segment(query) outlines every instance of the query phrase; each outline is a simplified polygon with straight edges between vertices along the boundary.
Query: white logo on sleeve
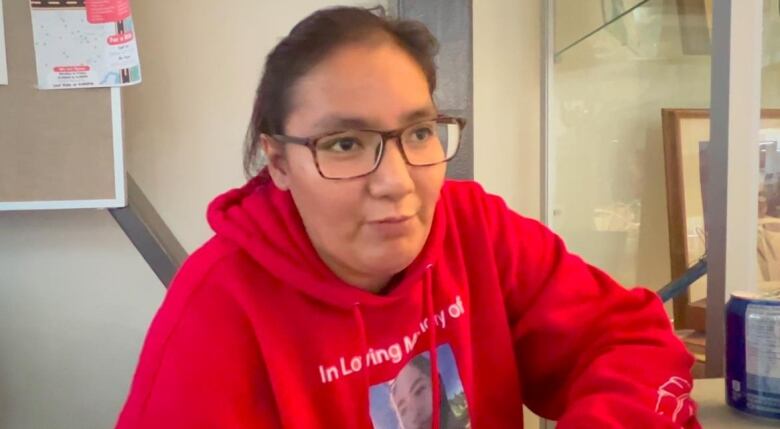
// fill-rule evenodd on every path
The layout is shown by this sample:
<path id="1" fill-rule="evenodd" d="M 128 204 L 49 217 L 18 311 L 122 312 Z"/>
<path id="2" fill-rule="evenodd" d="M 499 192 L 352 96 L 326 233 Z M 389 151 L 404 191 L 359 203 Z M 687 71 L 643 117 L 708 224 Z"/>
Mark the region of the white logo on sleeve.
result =
<path id="1" fill-rule="evenodd" d="M 676 422 L 682 417 L 683 421 L 691 417 L 694 413 L 694 406 L 690 399 L 691 383 L 681 377 L 673 376 L 658 388 L 658 397 L 656 407 L 656 412 L 661 415 L 667 416 Z"/>

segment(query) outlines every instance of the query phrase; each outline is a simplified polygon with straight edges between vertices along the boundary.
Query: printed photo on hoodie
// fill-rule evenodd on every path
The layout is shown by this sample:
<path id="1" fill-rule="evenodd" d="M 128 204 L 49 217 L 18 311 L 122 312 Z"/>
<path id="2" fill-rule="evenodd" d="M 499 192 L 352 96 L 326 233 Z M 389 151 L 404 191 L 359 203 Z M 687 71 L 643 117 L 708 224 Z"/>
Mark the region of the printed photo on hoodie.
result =
<path id="1" fill-rule="evenodd" d="M 463 429 L 470 428 L 470 420 L 464 390 L 452 349 L 447 343 L 437 348 L 437 364 L 438 370 L 434 380 L 432 381 L 430 353 L 424 352 L 411 359 L 399 372 L 394 379 L 370 387 L 370 415 L 375 429 L 429 429 L 435 412 L 440 414 L 440 429 Z M 435 410 L 432 402 L 433 382 L 439 383 L 440 401 Z"/>

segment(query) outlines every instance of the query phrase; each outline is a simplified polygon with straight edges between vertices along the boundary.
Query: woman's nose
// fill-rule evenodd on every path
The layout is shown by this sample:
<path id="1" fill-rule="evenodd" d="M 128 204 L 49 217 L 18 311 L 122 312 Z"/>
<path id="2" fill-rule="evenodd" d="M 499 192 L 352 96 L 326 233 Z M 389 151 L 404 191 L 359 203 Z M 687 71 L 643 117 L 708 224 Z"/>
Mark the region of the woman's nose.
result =
<path id="1" fill-rule="evenodd" d="M 384 197 L 399 198 L 413 191 L 414 189 L 414 183 L 410 174 L 410 167 L 406 162 L 400 148 L 398 139 L 394 138 L 385 142 L 384 152 L 377 168 L 370 176 L 370 192 L 377 197 Z"/>

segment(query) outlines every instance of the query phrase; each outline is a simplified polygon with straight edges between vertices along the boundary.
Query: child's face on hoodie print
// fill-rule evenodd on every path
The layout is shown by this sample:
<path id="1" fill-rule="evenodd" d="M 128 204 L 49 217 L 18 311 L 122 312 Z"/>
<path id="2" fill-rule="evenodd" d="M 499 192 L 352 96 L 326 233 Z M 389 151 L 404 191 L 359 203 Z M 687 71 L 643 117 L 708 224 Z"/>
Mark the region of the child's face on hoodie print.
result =
<path id="1" fill-rule="evenodd" d="M 291 193 L 311 241 L 320 256 L 336 275 L 355 286 L 374 291 L 381 289 L 392 276 L 405 269 L 421 251 L 430 231 L 435 207 L 445 176 L 446 164 L 424 167 L 414 167 L 406 164 L 394 139 L 386 144 L 384 156 L 377 170 L 367 176 L 345 180 L 329 180 L 320 176 L 309 148 L 298 145 L 286 145 L 282 148 L 264 145 L 268 158 L 274 160 L 274 151 L 285 151 L 269 168 L 276 186 Z M 345 130 L 345 120 L 362 122 L 361 128 L 384 130 L 398 129 L 420 120 L 434 118 L 437 113 L 430 96 L 427 81 L 421 68 L 408 54 L 390 42 L 378 41 L 347 45 L 337 49 L 301 78 L 293 88 L 291 111 L 287 119 L 285 133 L 294 136 L 311 136 L 327 132 Z"/>
<path id="2" fill-rule="evenodd" d="M 430 374 L 424 372 L 413 364 L 408 364 L 400 372 L 391 387 L 391 397 L 403 429 L 419 429 L 430 428 L 433 415 L 433 410 L 431 400 L 432 390 Z"/>

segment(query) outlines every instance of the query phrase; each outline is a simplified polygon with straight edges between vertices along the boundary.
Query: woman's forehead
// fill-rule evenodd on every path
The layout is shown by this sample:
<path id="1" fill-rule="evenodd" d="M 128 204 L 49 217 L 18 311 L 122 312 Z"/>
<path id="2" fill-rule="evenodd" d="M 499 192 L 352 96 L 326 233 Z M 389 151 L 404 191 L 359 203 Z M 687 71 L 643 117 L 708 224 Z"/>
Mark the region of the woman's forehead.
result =
<path id="1" fill-rule="evenodd" d="M 407 122 L 408 117 L 423 110 L 435 114 L 435 108 L 432 102 L 427 81 L 421 67 L 407 54 L 399 48 L 387 44 L 382 47 L 362 47 L 344 48 L 332 54 L 300 79 L 294 89 L 290 114 L 300 116 L 310 129 L 316 124 L 318 130 L 331 129 L 335 125 L 343 126 L 346 122 L 367 127 L 379 127 L 396 126 Z M 295 118 L 289 118 L 293 123 Z"/>
<path id="2" fill-rule="evenodd" d="M 430 98 L 425 102 L 417 104 L 402 105 L 401 104 L 378 106 L 362 109 L 358 101 L 349 106 L 338 106 L 325 102 L 319 105 L 300 105 L 293 108 L 287 120 L 286 127 L 289 132 L 300 131 L 310 133 L 317 133 L 347 129 L 361 129 L 392 130 L 422 120 L 435 118 L 438 113 L 437 109 Z"/>

